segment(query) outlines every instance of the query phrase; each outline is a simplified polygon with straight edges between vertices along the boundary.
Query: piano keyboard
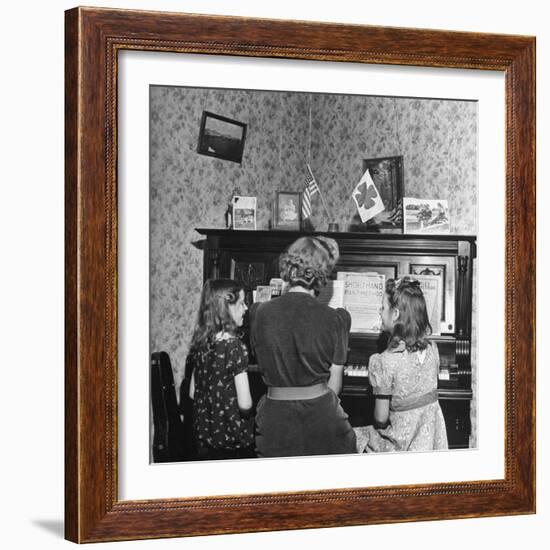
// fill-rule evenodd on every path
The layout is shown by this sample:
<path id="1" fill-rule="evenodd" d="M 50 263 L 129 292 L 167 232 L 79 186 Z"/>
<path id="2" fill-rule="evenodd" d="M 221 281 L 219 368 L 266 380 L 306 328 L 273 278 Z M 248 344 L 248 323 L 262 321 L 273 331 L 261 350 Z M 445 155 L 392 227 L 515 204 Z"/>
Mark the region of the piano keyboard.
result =
<path id="1" fill-rule="evenodd" d="M 368 370 L 366 365 L 356 364 L 351 365 L 346 365 L 344 368 L 344 376 L 358 378 L 362 377 L 367 378 L 368 376 Z"/>
<path id="2" fill-rule="evenodd" d="M 471 371 L 458 369 L 458 365 L 453 364 L 449 365 L 441 365 L 438 378 L 447 381 L 457 377 L 471 374 Z M 366 365 L 356 364 L 344 366 L 344 376 L 355 378 L 368 378 L 368 369 Z"/>

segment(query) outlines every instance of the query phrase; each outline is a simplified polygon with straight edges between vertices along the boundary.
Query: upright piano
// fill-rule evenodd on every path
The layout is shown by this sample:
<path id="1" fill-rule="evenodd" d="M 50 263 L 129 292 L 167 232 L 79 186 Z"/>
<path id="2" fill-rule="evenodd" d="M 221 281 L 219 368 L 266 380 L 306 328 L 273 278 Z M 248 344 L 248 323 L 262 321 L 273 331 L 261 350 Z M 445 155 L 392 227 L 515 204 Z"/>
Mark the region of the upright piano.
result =
<path id="1" fill-rule="evenodd" d="M 205 237 L 203 244 L 203 278 L 231 278 L 241 282 L 245 287 L 248 304 L 252 302 L 252 293 L 258 285 L 268 285 L 271 278 L 279 278 L 278 257 L 295 239 L 305 235 L 324 235 L 337 240 L 340 250 L 340 257 L 334 271 L 377 272 L 389 278 L 397 278 L 406 275 L 434 275 L 440 279 L 440 322 L 432 338 L 437 342 L 440 354 L 439 399 L 445 418 L 450 448 L 468 448 L 471 433 L 472 371 L 472 297 L 473 263 L 476 257 L 476 236 L 420 235 L 357 232 L 315 233 L 275 230 L 254 231 L 199 228 L 197 232 Z M 367 376 L 367 367 L 370 354 L 385 350 L 383 334 L 351 332 L 341 400 L 353 426 L 372 424 L 374 400 Z M 259 375 L 251 374 L 251 384 L 256 397 L 265 392 Z"/>

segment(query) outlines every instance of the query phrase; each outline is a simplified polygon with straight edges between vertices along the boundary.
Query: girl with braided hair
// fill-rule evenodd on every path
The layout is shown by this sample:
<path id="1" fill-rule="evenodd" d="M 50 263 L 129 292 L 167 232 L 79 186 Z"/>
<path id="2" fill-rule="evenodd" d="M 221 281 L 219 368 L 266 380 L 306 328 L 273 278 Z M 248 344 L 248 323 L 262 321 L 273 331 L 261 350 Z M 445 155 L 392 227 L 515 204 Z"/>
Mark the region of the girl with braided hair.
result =
<path id="1" fill-rule="evenodd" d="M 280 274 L 286 286 L 282 296 L 267 302 L 253 304 L 250 309 L 251 345 L 257 358 L 260 371 L 268 391 L 258 404 L 256 418 L 256 450 L 260 457 L 271 457 L 356 453 L 355 434 L 337 396 L 341 389 L 351 321 L 349 313 L 342 309 L 332 309 L 316 300 L 320 290 L 325 285 L 339 257 L 338 244 L 332 239 L 322 236 L 316 237 L 306 236 L 292 243 L 279 259 Z"/>

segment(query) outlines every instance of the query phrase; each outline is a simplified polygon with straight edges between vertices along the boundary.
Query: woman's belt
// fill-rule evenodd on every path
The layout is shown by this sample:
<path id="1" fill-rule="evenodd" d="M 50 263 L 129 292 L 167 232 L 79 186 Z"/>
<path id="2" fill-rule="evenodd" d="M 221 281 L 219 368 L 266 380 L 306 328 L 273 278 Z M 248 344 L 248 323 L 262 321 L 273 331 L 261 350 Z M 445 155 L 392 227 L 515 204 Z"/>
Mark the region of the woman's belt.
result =
<path id="1" fill-rule="evenodd" d="M 406 398 L 398 401 L 392 400 L 390 407 L 392 411 L 399 412 L 408 411 L 428 405 L 437 401 L 438 399 L 438 390 L 434 390 L 428 393 L 410 398 Z"/>
<path id="2" fill-rule="evenodd" d="M 274 400 L 306 400 L 315 398 L 325 394 L 328 390 L 327 383 L 323 382 L 314 385 L 301 387 L 267 387 L 267 397 Z"/>

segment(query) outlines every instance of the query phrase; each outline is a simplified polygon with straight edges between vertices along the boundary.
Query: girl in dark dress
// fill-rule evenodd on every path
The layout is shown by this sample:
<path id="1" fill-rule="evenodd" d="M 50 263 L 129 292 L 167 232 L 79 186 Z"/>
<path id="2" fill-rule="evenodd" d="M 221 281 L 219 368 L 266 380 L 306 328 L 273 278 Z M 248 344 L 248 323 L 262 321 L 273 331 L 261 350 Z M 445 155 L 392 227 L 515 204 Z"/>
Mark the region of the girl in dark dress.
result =
<path id="1" fill-rule="evenodd" d="M 271 457 L 351 453 L 356 453 L 355 434 L 337 396 L 341 389 L 351 319 L 349 313 L 342 309 L 333 309 L 317 301 L 316 296 L 326 283 L 339 255 L 337 243 L 332 239 L 321 237 L 302 237 L 293 243 L 281 256 L 279 262 L 281 277 L 288 287 L 282 296 L 267 302 L 253 304 L 250 311 L 251 343 L 258 361 L 259 369 L 268 390 L 257 406 L 257 421 L 256 446 L 259 457 Z"/>
<path id="2" fill-rule="evenodd" d="M 252 403 L 247 372 L 248 364 L 248 354 L 245 346 L 235 333 L 242 324 L 246 309 L 243 287 L 230 279 L 208 280 L 203 289 L 197 322 L 186 364 L 186 377 L 190 380 L 189 395 L 193 401 L 193 431 L 198 445 L 198 458 L 210 459 L 229 458 L 240 458 L 254 456 L 253 450 L 254 436 L 253 432 Z"/>

